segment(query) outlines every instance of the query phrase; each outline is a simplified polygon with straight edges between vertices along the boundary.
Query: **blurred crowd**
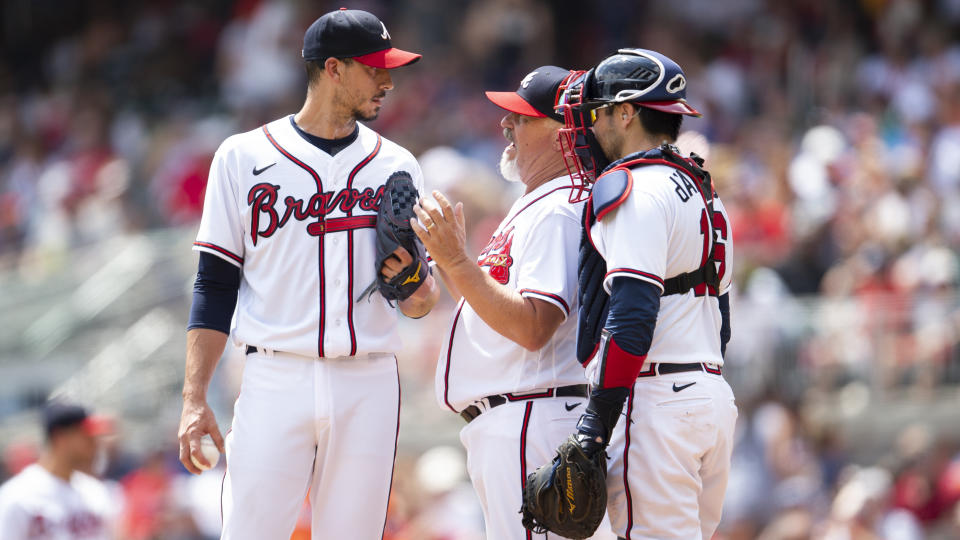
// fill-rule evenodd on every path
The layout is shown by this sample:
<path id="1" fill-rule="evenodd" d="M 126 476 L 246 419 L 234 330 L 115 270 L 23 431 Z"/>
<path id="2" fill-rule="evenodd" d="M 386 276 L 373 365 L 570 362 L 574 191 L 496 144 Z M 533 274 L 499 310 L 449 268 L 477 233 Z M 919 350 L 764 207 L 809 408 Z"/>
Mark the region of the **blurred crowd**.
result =
<path id="1" fill-rule="evenodd" d="M 770 398 L 757 403 L 738 419 L 737 436 L 723 517 L 718 537 L 724 540 L 798 540 L 811 538 L 822 540 L 909 540 L 960 538 L 960 447 L 955 440 L 939 437 L 932 429 L 916 424 L 907 425 L 896 433 L 892 443 L 875 449 L 876 458 L 868 460 L 856 459 L 862 453 L 854 434 L 806 420 L 796 409 Z"/>
<path id="2" fill-rule="evenodd" d="M 425 53 L 422 62 L 394 73 L 395 85 L 374 128 L 420 155 L 427 183 L 465 202 L 472 251 L 483 245 L 516 193 L 496 176 L 495 165 L 503 146 L 498 109 L 484 98 L 482 90 L 510 90 L 533 67 L 548 63 L 585 69 L 623 45 L 662 50 L 685 67 L 689 98 L 705 116 L 685 122 L 681 148 L 703 154 L 733 222 L 738 317 L 727 359 L 731 373 L 769 373 L 737 389 L 741 407 L 739 438 L 722 534 L 724 538 L 960 538 L 960 444 L 925 426 L 903 426 L 885 452 L 866 452 L 832 423 L 810 421 L 808 405 L 861 379 L 872 396 L 907 386 L 929 392 L 960 382 L 960 261 L 960 0 L 612 0 L 593 2 L 530 0 L 368 0 L 349 4 L 376 12 L 387 24 L 397 46 Z M 340 3 L 301 1 L 88 0 L 63 4 L 46 1 L 5 3 L 0 41 L 0 268 L 29 281 L 70 264 L 69 252 L 99 240 L 156 228 L 194 225 L 199 217 L 210 158 L 223 138 L 299 109 L 305 85 L 299 51 L 305 26 Z M 120 444 L 106 474 L 124 496 L 128 538 L 213 538 L 218 515 L 203 494 L 214 474 L 188 479 L 171 454 L 125 455 Z M 415 474 L 418 456 L 410 455 L 397 472 L 388 538 L 471 539 L 481 530 L 462 476 L 429 488 Z M 429 393 L 433 357 L 424 353 L 411 383 Z M 8 443 L 5 464 L 10 475 L 28 450 Z M 428 322 L 442 332 L 444 316 Z"/>

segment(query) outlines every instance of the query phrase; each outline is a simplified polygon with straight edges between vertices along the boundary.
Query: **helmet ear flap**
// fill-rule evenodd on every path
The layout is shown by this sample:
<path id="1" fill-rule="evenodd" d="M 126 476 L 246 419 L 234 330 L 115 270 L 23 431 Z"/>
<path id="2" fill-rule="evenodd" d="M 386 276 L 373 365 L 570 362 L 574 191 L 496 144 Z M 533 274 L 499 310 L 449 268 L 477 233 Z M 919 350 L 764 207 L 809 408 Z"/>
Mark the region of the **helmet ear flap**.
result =
<path id="1" fill-rule="evenodd" d="M 597 87 L 596 68 L 592 68 L 586 73 L 582 87 L 582 102 L 586 103 L 596 99 L 602 95 Z"/>

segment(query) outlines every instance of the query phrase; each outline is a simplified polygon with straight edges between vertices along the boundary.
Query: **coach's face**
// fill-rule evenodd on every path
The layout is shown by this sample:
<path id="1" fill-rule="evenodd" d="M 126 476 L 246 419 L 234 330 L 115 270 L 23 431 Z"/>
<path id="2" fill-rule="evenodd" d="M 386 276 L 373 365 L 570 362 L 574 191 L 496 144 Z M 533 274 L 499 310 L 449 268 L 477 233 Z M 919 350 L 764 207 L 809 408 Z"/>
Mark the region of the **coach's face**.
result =
<path id="1" fill-rule="evenodd" d="M 511 112 L 502 118 L 501 123 L 505 137 L 510 143 L 504 150 L 501 161 L 501 170 L 507 170 L 512 162 L 520 180 L 525 181 L 537 176 L 540 172 L 554 168 L 557 161 L 562 159 L 558 137 L 558 129 L 563 125 L 550 118 L 541 118 L 526 116 Z"/>
<path id="2" fill-rule="evenodd" d="M 347 107 L 355 120 L 368 121 L 375 120 L 378 116 L 384 98 L 388 90 L 393 89 L 393 82 L 388 69 L 371 67 L 357 61 L 343 63 L 343 69 L 341 90 L 338 100 L 342 106 Z"/>

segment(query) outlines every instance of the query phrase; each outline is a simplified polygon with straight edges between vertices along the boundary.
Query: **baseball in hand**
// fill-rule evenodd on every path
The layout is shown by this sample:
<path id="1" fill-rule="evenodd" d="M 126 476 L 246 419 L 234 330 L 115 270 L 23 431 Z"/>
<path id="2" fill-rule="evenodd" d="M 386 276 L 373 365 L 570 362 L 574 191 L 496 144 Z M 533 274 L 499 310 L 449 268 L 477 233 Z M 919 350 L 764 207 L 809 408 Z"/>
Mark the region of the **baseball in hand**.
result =
<path id="1" fill-rule="evenodd" d="M 201 440 L 200 450 L 205 459 L 210 463 L 210 466 L 206 466 L 202 464 L 191 454 L 191 460 L 194 466 L 201 470 L 206 470 L 216 466 L 219 460 L 220 453 L 212 439 L 209 435 L 205 435 Z"/>

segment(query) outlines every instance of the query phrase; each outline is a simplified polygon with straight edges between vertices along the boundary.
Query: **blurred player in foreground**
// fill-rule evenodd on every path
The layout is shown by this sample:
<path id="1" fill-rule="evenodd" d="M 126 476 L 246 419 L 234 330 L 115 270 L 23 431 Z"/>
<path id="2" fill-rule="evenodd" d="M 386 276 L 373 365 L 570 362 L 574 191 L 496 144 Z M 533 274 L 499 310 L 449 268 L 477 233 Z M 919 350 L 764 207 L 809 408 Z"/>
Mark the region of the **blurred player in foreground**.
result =
<path id="1" fill-rule="evenodd" d="M 37 463 L 28 466 L 0 487 L 0 537 L 4 540 L 108 540 L 114 538 L 114 518 L 118 512 L 106 486 L 92 474 L 98 451 L 98 436 L 111 432 L 110 420 L 91 415 L 82 406 L 55 400 L 45 406 L 43 413 L 45 448 Z"/>

